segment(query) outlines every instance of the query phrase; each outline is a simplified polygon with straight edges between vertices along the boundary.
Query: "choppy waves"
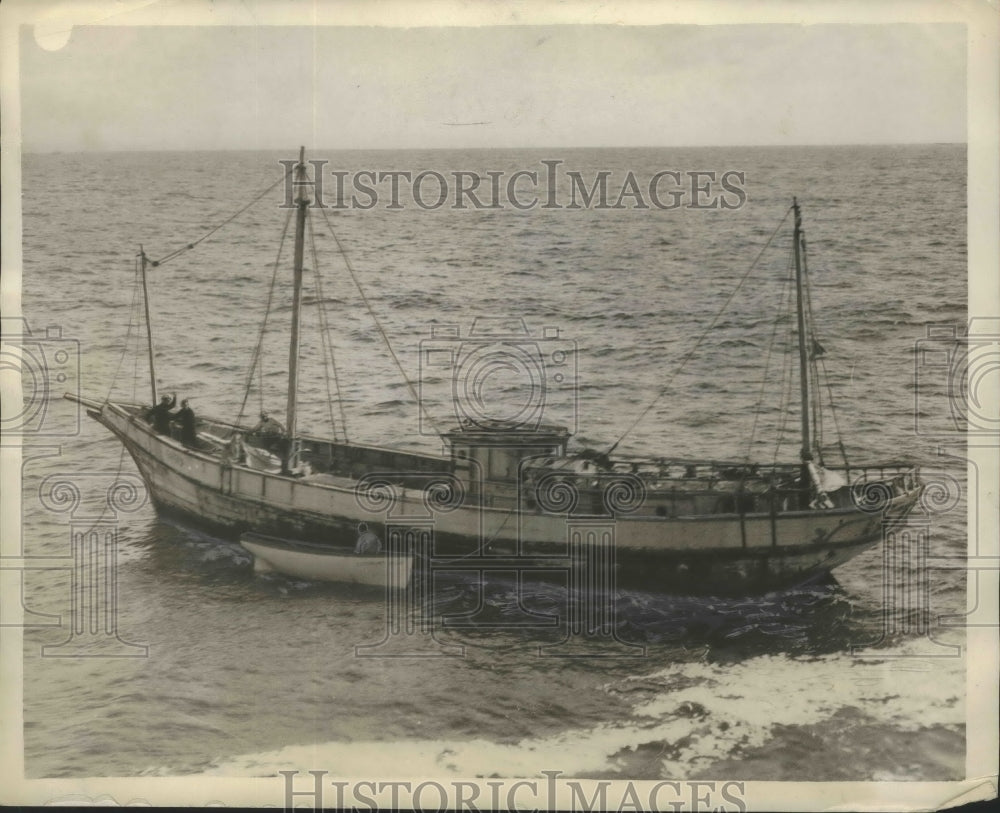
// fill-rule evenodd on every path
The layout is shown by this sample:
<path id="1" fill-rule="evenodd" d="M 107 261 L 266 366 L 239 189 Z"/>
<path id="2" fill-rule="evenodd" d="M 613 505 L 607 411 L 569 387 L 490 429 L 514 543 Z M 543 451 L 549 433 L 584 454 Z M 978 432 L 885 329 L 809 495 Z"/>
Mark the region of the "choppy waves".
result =
<path id="1" fill-rule="evenodd" d="M 570 727 L 556 735 L 504 743 L 488 739 L 330 742 L 221 759 L 205 773 L 226 776 L 268 776 L 282 770 L 324 769 L 338 777 L 364 777 L 374 763 L 391 766 L 392 777 L 519 777 L 540 775 L 540 770 L 559 770 L 569 776 L 642 778 L 726 776 L 732 778 L 785 779 L 777 760 L 770 775 L 758 765 L 751 776 L 734 769 L 733 761 L 759 754 L 783 732 L 835 725 L 837 718 L 851 713 L 854 726 L 871 726 L 910 736 L 926 731 L 944 730 L 954 751 L 942 755 L 934 775 L 912 773 L 912 762 L 921 763 L 921 755 L 902 748 L 888 759 L 877 757 L 863 764 L 826 766 L 811 759 L 811 779 L 940 779 L 961 777 L 964 766 L 964 658 L 946 659 L 944 672 L 921 657 L 928 649 L 910 643 L 894 653 L 895 661 L 852 659 L 831 655 L 804 659 L 762 655 L 736 664 L 685 663 L 606 684 L 605 692 L 625 698 L 631 709 L 617 719 L 586 729 Z M 725 774 L 712 772 L 726 762 Z"/>

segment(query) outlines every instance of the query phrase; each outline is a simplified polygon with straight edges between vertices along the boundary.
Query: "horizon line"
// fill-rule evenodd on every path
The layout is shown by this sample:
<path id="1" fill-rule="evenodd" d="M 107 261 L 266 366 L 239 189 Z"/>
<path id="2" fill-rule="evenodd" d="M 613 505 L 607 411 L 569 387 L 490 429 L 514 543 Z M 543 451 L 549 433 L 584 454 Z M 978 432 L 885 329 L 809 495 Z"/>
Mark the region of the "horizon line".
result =
<path id="1" fill-rule="evenodd" d="M 811 142 L 791 144 L 780 143 L 643 145 L 539 146 L 447 146 L 425 147 L 420 146 L 376 147 L 308 147 L 311 151 L 348 152 L 457 151 L 462 150 L 490 151 L 513 150 L 576 150 L 685 149 L 755 148 L 874 147 L 949 146 L 968 146 L 968 140 L 956 141 L 884 141 L 862 142 Z M 52 155 L 189 152 L 215 153 L 232 152 L 280 152 L 290 147 L 226 148 L 192 147 L 146 147 L 99 149 L 21 149 L 21 155 Z"/>

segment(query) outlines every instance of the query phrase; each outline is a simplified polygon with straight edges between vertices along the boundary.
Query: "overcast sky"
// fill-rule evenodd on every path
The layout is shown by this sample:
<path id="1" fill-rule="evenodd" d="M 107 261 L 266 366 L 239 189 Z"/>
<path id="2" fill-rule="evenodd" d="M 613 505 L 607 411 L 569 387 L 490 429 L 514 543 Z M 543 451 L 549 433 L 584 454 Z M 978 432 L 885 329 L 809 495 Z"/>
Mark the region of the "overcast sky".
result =
<path id="1" fill-rule="evenodd" d="M 463 28 L 75 26 L 59 50 L 41 48 L 31 27 L 22 28 L 20 61 L 23 147 L 25 151 L 164 149 L 280 149 L 297 142 L 315 148 L 634 146 L 959 142 L 966 140 L 966 29 L 958 24 L 808 25 L 634 26 L 570 25 Z"/>

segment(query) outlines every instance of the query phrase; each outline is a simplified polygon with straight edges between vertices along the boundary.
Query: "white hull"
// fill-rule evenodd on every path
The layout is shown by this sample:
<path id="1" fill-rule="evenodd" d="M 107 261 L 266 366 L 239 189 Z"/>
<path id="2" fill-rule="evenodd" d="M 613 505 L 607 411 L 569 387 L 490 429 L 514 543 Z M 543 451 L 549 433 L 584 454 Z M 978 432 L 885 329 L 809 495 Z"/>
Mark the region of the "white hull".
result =
<path id="1" fill-rule="evenodd" d="M 410 580 L 413 564 L 413 556 L 388 554 L 360 555 L 349 551 L 341 552 L 317 550 L 303 544 L 254 534 L 243 534 L 239 543 L 254 556 L 254 567 L 256 572 L 277 572 L 304 580 L 354 584 L 395 589 L 404 589 Z"/>

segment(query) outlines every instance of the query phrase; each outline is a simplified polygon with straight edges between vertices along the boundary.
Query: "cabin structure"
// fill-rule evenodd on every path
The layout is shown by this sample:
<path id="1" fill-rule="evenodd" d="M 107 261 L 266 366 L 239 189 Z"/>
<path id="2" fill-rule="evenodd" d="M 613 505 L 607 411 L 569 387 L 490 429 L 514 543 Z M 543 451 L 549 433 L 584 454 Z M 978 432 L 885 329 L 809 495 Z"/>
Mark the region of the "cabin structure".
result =
<path id="1" fill-rule="evenodd" d="M 530 429 L 517 422 L 496 420 L 490 421 L 467 422 L 442 435 L 449 449 L 454 473 L 466 488 L 468 501 L 488 507 L 503 507 L 517 500 L 522 465 L 530 460 L 565 456 L 570 434 L 566 427 L 555 425 L 540 425 Z"/>

